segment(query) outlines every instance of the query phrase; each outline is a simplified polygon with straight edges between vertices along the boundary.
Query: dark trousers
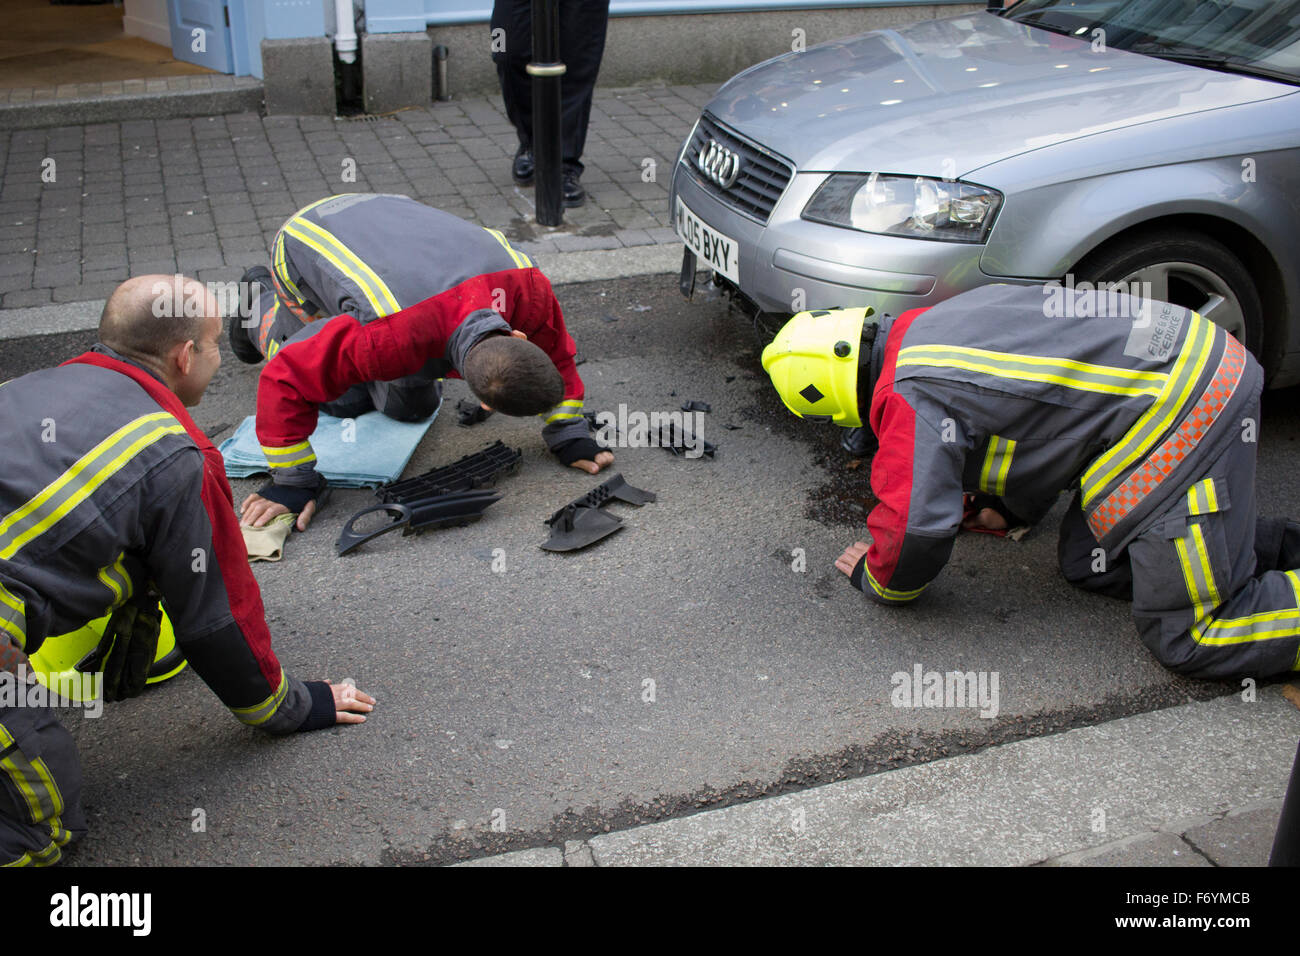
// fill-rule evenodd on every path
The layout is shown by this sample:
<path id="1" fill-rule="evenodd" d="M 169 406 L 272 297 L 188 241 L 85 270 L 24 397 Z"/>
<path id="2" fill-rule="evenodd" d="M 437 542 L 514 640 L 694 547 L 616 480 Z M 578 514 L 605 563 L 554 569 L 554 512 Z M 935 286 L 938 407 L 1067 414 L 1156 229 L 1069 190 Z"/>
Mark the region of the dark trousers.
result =
<path id="1" fill-rule="evenodd" d="M 50 707 L 21 706 L 0 708 L 0 865 L 49 865 L 59 861 L 64 847 L 88 832 L 81 804 L 82 779 L 79 758 L 73 740 Z"/>
<path id="2" fill-rule="evenodd" d="M 1186 476 L 1160 513 L 1151 516 L 1122 554 L 1099 562 L 1100 549 L 1085 520 L 1077 494 L 1062 522 L 1059 555 L 1063 574 L 1078 587 L 1132 600 L 1134 620 L 1141 638 L 1161 664 L 1176 672 L 1203 679 L 1279 676 L 1297 670 L 1300 647 L 1300 524 L 1292 521 L 1257 517 L 1254 496 L 1256 443 L 1233 439 L 1214 457 Z M 1234 431 L 1243 419 L 1259 421 L 1258 392 L 1235 414 L 1224 414 L 1220 427 Z"/>
<path id="3" fill-rule="evenodd" d="M 594 90 L 605 44 L 610 0 L 559 0 L 559 34 L 560 58 L 567 68 L 562 81 L 562 159 L 565 167 L 581 173 L 583 166 L 580 159 L 584 149 Z M 531 148 L 533 140 L 532 97 L 531 78 L 524 69 L 532 56 L 531 0 L 495 0 L 491 19 L 493 35 L 500 29 L 504 30 L 505 51 L 495 50 L 492 55 L 497 67 L 506 113 L 517 132 L 520 144 Z"/>
<path id="4" fill-rule="evenodd" d="M 338 418 L 353 418 L 375 409 L 395 420 L 408 422 L 423 421 L 439 408 L 442 395 L 442 381 L 434 376 L 417 373 L 393 382 L 373 382 L 354 385 L 336 400 L 320 405 L 321 411 Z M 250 340 L 269 360 L 284 344 L 310 335 L 314 330 L 292 314 L 277 298 L 273 289 L 263 289 L 255 310 L 257 324 L 245 323 L 244 328 Z"/>

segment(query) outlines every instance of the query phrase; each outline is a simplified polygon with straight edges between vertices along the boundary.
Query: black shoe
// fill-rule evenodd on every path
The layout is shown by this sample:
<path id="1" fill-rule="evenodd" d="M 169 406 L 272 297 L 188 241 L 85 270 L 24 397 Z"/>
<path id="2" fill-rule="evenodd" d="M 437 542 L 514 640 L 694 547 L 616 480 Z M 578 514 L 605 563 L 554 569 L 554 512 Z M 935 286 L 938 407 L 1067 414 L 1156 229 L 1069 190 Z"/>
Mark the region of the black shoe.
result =
<path id="1" fill-rule="evenodd" d="M 565 207 L 579 207 L 585 202 L 586 194 L 579 181 L 581 173 L 571 169 L 566 169 L 563 174 L 563 202 Z"/>
<path id="2" fill-rule="evenodd" d="M 516 185 L 523 186 L 529 186 L 533 184 L 535 171 L 535 162 L 531 147 L 520 145 L 515 155 L 512 167 L 512 178 Z"/>
<path id="3" fill-rule="evenodd" d="M 260 318 L 257 314 L 258 298 L 253 295 L 252 285 L 257 282 L 263 290 L 272 288 L 272 278 L 269 270 L 261 266 L 254 266 L 245 271 L 240 281 L 240 309 L 229 319 L 228 330 L 229 343 L 236 357 L 246 364 L 257 364 L 263 361 L 263 355 L 248 335 L 249 327 L 245 325 L 246 321 L 255 321 Z"/>

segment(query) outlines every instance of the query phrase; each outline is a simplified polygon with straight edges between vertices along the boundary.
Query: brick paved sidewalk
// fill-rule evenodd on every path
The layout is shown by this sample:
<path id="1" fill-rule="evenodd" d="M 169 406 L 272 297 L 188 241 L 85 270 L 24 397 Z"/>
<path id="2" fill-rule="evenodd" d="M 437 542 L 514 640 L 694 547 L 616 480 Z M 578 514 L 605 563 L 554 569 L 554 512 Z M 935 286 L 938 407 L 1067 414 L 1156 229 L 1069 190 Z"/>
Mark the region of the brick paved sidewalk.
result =
<path id="1" fill-rule="evenodd" d="M 509 174 L 517 140 L 498 99 L 470 98 L 377 118 L 265 117 L 249 112 L 191 119 L 148 120 L 0 132 L 0 306 L 14 308 L 105 298 L 129 274 L 183 272 L 207 281 L 234 280 L 250 265 L 265 262 L 270 239 L 289 214 L 330 192 L 368 191 L 402 193 L 506 233 L 519 248 L 542 257 L 549 253 L 676 242 L 669 225 L 667 194 L 677 150 L 716 85 L 597 90 L 584 161 L 587 204 L 565 211 L 565 227 L 550 231 L 533 223 L 533 190 L 514 187 Z"/>

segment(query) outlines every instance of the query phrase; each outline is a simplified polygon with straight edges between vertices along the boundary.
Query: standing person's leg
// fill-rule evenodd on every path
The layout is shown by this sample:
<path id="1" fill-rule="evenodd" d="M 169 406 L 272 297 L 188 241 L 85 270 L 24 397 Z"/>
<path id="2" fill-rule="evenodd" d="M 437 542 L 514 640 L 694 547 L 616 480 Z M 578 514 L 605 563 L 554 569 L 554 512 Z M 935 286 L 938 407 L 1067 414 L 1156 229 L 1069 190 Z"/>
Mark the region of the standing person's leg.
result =
<path id="1" fill-rule="evenodd" d="M 531 0 L 495 0 L 491 16 L 492 58 L 496 65 L 506 114 L 516 131 L 519 143 L 512 166 L 512 177 L 518 185 L 524 186 L 532 184 L 535 168 L 532 156 L 532 103 L 531 80 L 525 68 L 531 57 Z"/>
<path id="2" fill-rule="evenodd" d="M 64 847 L 88 832 L 81 806 L 82 781 L 80 763 L 73 740 L 50 707 L 0 707 L 0 866 L 49 865 L 59 862 Z M 12 672 L 5 672 L 0 679 L 16 679 Z"/>
<path id="3" fill-rule="evenodd" d="M 580 160 L 584 149 L 596 83 L 606 41 L 610 0 L 562 0 L 560 25 L 561 43 L 561 57 L 566 66 L 562 89 L 563 160 L 566 169 L 575 169 L 580 174 L 584 167 Z"/>

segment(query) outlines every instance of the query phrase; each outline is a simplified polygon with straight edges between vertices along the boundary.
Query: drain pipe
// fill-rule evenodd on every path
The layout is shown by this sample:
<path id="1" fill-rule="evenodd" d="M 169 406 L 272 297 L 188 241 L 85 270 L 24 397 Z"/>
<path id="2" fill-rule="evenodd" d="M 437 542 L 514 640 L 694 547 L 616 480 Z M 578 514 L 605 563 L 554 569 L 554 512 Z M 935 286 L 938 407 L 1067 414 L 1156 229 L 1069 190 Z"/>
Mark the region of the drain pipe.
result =
<path id="1" fill-rule="evenodd" d="M 352 0 L 334 0 L 336 19 L 335 46 L 340 61 L 345 64 L 352 64 L 356 62 L 357 39 L 355 28 L 355 14 Z"/>

